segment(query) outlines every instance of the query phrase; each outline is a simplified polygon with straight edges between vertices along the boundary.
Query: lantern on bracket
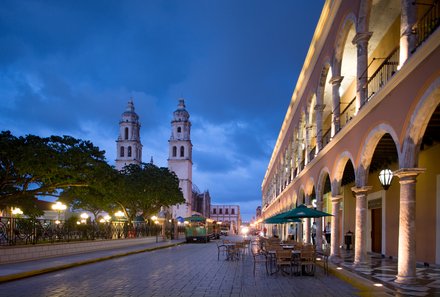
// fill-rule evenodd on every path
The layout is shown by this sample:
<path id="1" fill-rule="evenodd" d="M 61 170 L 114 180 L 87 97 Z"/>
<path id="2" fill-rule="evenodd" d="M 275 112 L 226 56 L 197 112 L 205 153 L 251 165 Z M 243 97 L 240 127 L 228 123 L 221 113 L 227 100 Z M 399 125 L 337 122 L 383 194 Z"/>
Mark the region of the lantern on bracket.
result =
<path id="1" fill-rule="evenodd" d="M 380 171 L 379 175 L 379 179 L 384 189 L 384 190 L 388 190 L 389 186 L 390 187 L 393 176 L 393 174 L 391 170 L 389 169 L 384 169 Z"/>

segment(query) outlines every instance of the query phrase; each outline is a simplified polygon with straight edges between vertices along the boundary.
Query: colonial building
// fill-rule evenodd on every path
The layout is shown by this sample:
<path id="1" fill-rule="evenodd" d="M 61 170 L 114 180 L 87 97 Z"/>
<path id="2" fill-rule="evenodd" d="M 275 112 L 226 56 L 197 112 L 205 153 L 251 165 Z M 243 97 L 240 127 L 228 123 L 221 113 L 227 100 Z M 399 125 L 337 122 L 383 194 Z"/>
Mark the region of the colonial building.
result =
<path id="1" fill-rule="evenodd" d="M 124 166 L 132 164 L 140 164 L 142 161 L 142 145 L 140 141 L 140 127 L 139 116 L 136 114 L 132 98 L 129 100 L 126 110 L 122 114 L 121 119 L 119 123 L 119 135 L 117 141 L 117 156 L 115 161 L 115 166 L 117 170 L 122 170 Z"/>
<path id="2" fill-rule="evenodd" d="M 262 209 L 264 219 L 303 204 L 332 213 L 332 218 L 317 219 L 317 249 L 322 247 L 322 230 L 327 221 L 331 222 L 331 257 L 339 258 L 344 233 L 354 231 L 355 242 L 354 265 L 362 265 L 369 251 L 398 259 L 397 283 L 413 283 L 416 275 L 416 262 L 440 264 L 440 117 L 440 58 L 439 1 L 385 0 L 329 0 L 325 3 L 307 55 L 296 85 L 262 184 Z M 388 191 L 383 188 L 378 178 L 383 169 L 390 169 L 394 176 Z M 304 241 L 310 242 L 310 220 L 303 220 Z"/>
<path id="3" fill-rule="evenodd" d="M 193 183 L 192 200 L 192 211 L 197 213 L 205 217 L 209 218 L 210 216 L 211 203 L 211 199 L 209 191 L 200 192 L 200 191 Z"/>
<path id="4" fill-rule="evenodd" d="M 240 231 L 241 222 L 240 205 L 211 205 L 211 213 L 210 217 L 214 220 L 222 223 L 222 229 L 226 229 L 231 231 L 232 233 L 236 234 Z"/>
<path id="5" fill-rule="evenodd" d="M 184 99 L 180 99 L 177 110 L 173 114 L 173 119 L 171 122 L 171 135 L 169 141 L 169 151 L 168 166 L 169 170 L 175 172 L 179 179 L 179 184 L 186 202 L 182 204 L 176 205 L 171 208 L 172 216 L 175 218 L 180 217 L 184 218 L 192 215 L 192 210 L 192 145 L 190 136 L 191 124 L 189 120 L 190 115 L 189 114 L 185 107 Z"/>

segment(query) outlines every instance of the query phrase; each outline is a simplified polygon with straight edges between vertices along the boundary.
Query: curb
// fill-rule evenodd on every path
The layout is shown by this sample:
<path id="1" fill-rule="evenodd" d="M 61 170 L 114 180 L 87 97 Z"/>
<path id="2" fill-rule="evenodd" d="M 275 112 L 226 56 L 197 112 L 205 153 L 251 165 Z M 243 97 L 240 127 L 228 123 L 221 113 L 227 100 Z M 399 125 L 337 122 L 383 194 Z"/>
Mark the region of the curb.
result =
<path id="1" fill-rule="evenodd" d="M 375 286 L 376 283 L 359 275 L 334 264 L 330 262 L 328 264 L 328 273 L 348 283 L 360 291 L 357 295 L 366 297 L 375 296 L 373 297 L 380 296 L 389 296 L 394 292 L 383 285 L 381 286 Z M 323 268 L 323 262 L 317 262 L 317 266 L 318 265 Z M 338 268 L 343 268 L 339 270 Z"/>
<path id="2" fill-rule="evenodd" d="M 108 256 L 91 259 L 62 265 L 29 271 L 8 275 L 4 276 L 0 276 L 0 284 L 6 282 L 12 281 L 29 277 L 57 271 L 75 267 L 94 263 L 112 259 L 126 256 L 145 252 L 149 252 L 185 244 L 185 242 L 176 243 L 137 250 L 126 252 L 121 253 Z"/>

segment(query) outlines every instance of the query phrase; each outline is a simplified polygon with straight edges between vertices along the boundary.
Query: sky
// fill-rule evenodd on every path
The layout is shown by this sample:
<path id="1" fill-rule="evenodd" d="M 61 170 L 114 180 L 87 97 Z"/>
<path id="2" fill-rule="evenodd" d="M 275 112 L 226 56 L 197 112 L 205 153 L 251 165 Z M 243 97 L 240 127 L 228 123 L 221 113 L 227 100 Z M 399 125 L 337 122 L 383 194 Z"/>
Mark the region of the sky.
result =
<path id="1" fill-rule="evenodd" d="M 209 190 L 213 204 L 240 204 L 243 221 L 249 221 L 262 201 L 261 184 L 325 0 L 307 1 L 279 0 L 105 0 L 100 1 L 40 0 L 3 0 L 0 14 L 0 130 L 9 130 L 16 136 L 31 134 L 40 136 L 67 135 L 90 141 L 106 152 L 106 159 L 112 166 L 116 157 L 116 143 L 121 115 L 132 97 L 141 123 L 141 141 L 143 145 L 143 162 L 149 162 L 152 156 L 157 166 L 167 166 L 172 117 L 180 98 L 184 98 L 192 125 L 191 136 L 193 147 L 193 183 L 202 191 Z"/>

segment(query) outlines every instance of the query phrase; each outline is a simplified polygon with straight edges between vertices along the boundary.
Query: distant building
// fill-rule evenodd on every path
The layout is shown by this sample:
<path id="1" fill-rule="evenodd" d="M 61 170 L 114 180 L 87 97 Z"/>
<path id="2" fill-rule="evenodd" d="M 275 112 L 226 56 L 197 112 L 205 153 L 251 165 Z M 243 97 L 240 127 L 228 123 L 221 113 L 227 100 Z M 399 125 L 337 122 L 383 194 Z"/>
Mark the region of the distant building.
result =
<path id="1" fill-rule="evenodd" d="M 210 218 L 217 221 L 222 222 L 222 229 L 226 229 L 226 228 L 235 234 L 239 231 L 242 221 L 241 223 L 240 205 L 211 205 L 211 213 Z"/>
<path id="2" fill-rule="evenodd" d="M 256 220 L 257 220 L 261 217 L 262 211 L 261 205 L 260 207 L 259 205 L 256 209 Z"/>
<path id="3" fill-rule="evenodd" d="M 192 199 L 192 212 L 196 212 L 205 217 L 210 217 L 211 201 L 211 199 L 209 191 L 205 191 L 201 194 L 197 187 L 193 184 Z"/>
<path id="4" fill-rule="evenodd" d="M 184 99 L 180 99 L 177 110 L 173 114 L 173 119 L 171 122 L 171 135 L 169 141 L 169 151 L 168 166 L 169 170 L 175 172 L 179 179 L 179 186 L 182 190 L 183 195 L 185 199 L 185 203 L 172 206 L 171 210 L 173 218 L 191 216 L 192 212 L 192 145 L 190 135 L 191 123 L 189 120 L 190 115 L 189 114 L 185 107 Z"/>
<path id="5" fill-rule="evenodd" d="M 117 151 L 115 163 L 116 170 L 122 170 L 126 165 L 135 164 L 140 164 L 142 161 L 142 145 L 140 141 L 140 126 L 139 117 L 136 113 L 134 107 L 133 101 L 131 98 L 127 106 L 126 110 L 122 114 L 121 119 L 119 123 L 119 135 L 117 141 Z"/>

